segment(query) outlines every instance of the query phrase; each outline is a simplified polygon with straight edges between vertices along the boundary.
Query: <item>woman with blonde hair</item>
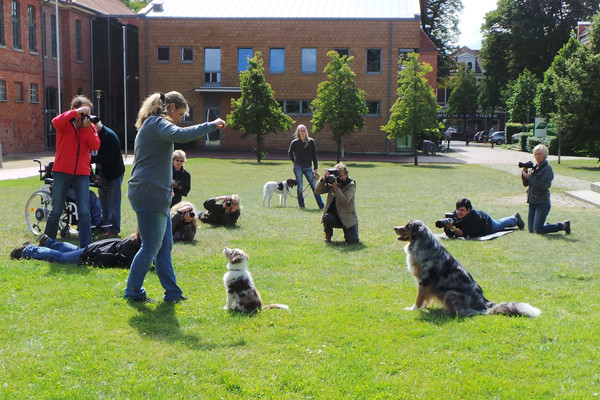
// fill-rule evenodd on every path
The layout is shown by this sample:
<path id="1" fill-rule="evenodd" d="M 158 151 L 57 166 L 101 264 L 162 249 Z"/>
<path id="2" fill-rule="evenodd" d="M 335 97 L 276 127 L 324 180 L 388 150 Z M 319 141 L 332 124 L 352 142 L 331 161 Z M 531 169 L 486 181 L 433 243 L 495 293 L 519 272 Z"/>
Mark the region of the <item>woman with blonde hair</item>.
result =
<path id="1" fill-rule="evenodd" d="M 217 129 L 225 128 L 226 122 L 219 118 L 214 121 L 183 128 L 176 126 L 189 111 L 187 100 L 178 92 L 155 93 L 146 98 L 139 111 L 136 126 L 138 130 L 134 146 L 134 161 L 127 193 L 131 205 L 136 214 L 142 239 L 142 245 L 132 263 L 125 291 L 124 298 L 135 302 L 148 300 L 143 285 L 145 276 L 154 260 L 157 275 L 164 290 L 164 301 L 178 302 L 186 299 L 177 283 L 172 263 L 171 252 L 173 239 L 170 212 L 173 182 L 172 171 L 172 156 L 174 149 L 174 142 L 183 143 L 195 140 Z"/>
<path id="2" fill-rule="evenodd" d="M 191 175 L 184 167 L 186 160 L 186 154 L 183 150 L 179 149 L 173 152 L 172 161 L 173 167 L 173 197 L 171 203 L 171 207 L 182 201 L 182 196 L 187 196 L 191 187 Z"/>
<path id="3" fill-rule="evenodd" d="M 314 139 L 310 138 L 307 129 L 305 125 L 299 124 L 294 134 L 295 139 L 291 143 L 288 152 L 290 158 L 294 165 L 293 169 L 297 183 L 297 193 L 298 203 L 301 208 L 305 207 L 303 192 L 303 180 L 305 175 L 313 192 L 314 192 L 316 184 L 315 178 L 315 174 L 318 174 L 318 161 L 316 145 Z M 320 195 L 314 194 L 315 199 L 320 209 L 323 209 L 324 205 Z M 314 165 L 314 171 L 311 166 L 311 165 Z"/>
<path id="4" fill-rule="evenodd" d="M 197 228 L 197 223 L 196 210 L 194 206 L 191 202 L 186 201 L 175 204 L 172 208 L 170 213 L 172 226 L 173 241 L 192 241 L 195 236 Z"/>
<path id="5" fill-rule="evenodd" d="M 536 162 L 531 169 L 529 166 L 523 166 L 522 177 L 523 186 L 527 187 L 527 203 L 529 204 L 528 217 L 528 229 L 530 233 L 546 234 L 564 230 L 567 235 L 571 233 L 571 224 L 569 220 L 559 223 L 549 224 L 545 222 L 551 208 L 550 189 L 554 176 L 553 171 L 547 160 L 549 152 L 548 148 L 542 144 L 538 144 L 533 150 L 533 156 Z"/>
<path id="6" fill-rule="evenodd" d="M 241 213 L 241 198 L 236 193 L 228 196 L 221 196 L 209 199 L 204 202 L 203 207 L 208 211 L 201 212 L 199 218 L 201 222 L 217 226 L 233 227 L 239 218 Z"/>

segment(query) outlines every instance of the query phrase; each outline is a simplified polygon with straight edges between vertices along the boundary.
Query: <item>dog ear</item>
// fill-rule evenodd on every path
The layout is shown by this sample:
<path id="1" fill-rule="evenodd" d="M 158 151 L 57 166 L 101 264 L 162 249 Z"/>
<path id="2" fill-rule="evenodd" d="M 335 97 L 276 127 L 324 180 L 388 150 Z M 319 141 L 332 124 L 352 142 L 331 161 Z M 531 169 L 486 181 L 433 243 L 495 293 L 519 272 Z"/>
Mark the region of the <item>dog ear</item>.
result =
<path id="1" fill-rule="evenodd" d="M 235 250 L 234 251 L 234 255 L 231 262 L 234 264 L 241 262 L 243 260 L 248 260 L 249 258 L 248 253 L 247 255 L 244 251 L 237 249 Z"/>

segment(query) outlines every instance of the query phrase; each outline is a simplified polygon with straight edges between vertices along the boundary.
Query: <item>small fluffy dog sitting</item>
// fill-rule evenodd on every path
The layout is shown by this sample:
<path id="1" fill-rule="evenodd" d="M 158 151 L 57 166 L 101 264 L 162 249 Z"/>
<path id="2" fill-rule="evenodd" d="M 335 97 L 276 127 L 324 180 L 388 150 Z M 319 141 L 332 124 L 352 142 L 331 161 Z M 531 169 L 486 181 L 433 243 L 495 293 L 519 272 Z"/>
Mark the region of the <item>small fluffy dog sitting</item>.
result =
<path id="1" fill-rule="evenodd" d="M 415 303 L 412 307 L 407 307 L 406 310 L 425 309 L 432 300 L 438 302 L 448 313 L 462 317 L 480 314 L 501 314 L 515 316 L 537 317 L 541 314 L 540 310 L 526 303 L 506 302 L 495 304 L 488 301 L 485 297 L 481 288 L 464 268 L 461 263 L 446 250 L 423 222 L 418 220 L 412 220 L 404 226 L 394 228 L 399 240 L 408 242 L 404 249 L 406 254 L 406 261 L 408 269 L 414 276 L 418 284 L 418 291 Z"/>
<path id="2" fill-rule="evenodd" d="M 227 265 L 228 272 L 224 274 L 223 280 L 227 293 L 227 297 L 225 309 L 239 312 L 252 313 L 258 310 L 271 308 L 288 309 L 288 305 L 278 304 L 274 304 L 263 306 L 260 295 L 255 286 L 250 273 L 247 269 L 247 262 L 249 257 L 243 250 L 226 248 L 222 251 L 229 261 Z"/>
<path id="3" fill-rule="evenodd" d="M 290 189 L 297 185 L 297 180 L 290 178 L 285 181 L 279 182 L 272 181 L 266 182 L 263 188 L 263 208 L 266 202 L 270 208 L 270 202 L 272 197 L 274 193 L 280 194 L 280 207 L 287 207 L 287 198 Z"/>

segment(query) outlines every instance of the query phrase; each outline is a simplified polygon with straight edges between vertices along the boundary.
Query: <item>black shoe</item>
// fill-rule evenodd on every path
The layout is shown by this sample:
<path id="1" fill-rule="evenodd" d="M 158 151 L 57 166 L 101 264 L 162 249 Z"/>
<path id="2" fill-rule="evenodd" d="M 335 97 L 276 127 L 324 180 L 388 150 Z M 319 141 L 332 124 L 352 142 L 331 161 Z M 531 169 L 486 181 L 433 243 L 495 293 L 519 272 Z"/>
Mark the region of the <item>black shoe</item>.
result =
<path id="1" fill-rule="evenodd" d="M 49 240 L 49 236 L 45 234 L 44 234 L 40 237 L 39 242 L 39 244 L 37 244 L 41 247 L 46 247 L 46 242 L 48 238 Z"/>
<path id="2" fill-rule="evenodd" d="M 524 229 L 524 222 L 521 217 L 519 213 L 518 212 L 513 215 L 517 218 L 517 220 L 516 224 L 519 229 L 522 230 Z"/>
<path id="3" fill-rule="evenodd" d="M 177 298 L 178 299 L 172 300 L 164 300 L 165 302 L 174 303 L 180 303 L 184 301 L 188 300 L 188 297 L 182 295 Z"/>
<path id="4" fill-rule="evenodd" d="M 18 260 L 22 258 L 23 256 L 22 254 L 24 249 L 28 246 L 33 244 L 32 242 L 28 241 L 27 241 L 20 246 L 13 249 L 10 254 L 10 258 Z"/>
<path id="5" fill-rule="evenodd" d="M 142 297 L 135 298 L 131 298 L 127 299 L 128 302 L 133 303 L 155 303 L 156 301 L 146 296 L 142 296 Z"/>
<path id="6" fill-rule="evenodd" d="M 566 236 L 567 234 L 568 236 L 571 232 L 571 229 L 570 220 L 568 220 L 563 223 Z"/>

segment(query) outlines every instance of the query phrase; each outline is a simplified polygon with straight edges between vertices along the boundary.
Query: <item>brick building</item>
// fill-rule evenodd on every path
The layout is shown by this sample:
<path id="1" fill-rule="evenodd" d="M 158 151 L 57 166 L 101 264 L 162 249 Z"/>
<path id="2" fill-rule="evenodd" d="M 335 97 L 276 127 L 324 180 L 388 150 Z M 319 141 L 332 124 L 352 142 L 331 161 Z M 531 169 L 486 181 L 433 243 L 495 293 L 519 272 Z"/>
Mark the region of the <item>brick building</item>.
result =
<path id="1" fill-rule="evenodd" d="M 98 40 L 98 33 L 117 29 L 119 34 L 124 23 L 114 18 L 118 16 L 133 21 L 130 35 L 135 43 L 135 62 L 131 65 L 137 69 L 137 39 L 136 16 L 118 0 L 81 0 L 59 1 L 57 19 L 55 2 L 39 0 L 0 0 L 0 142 L 3 154 L 34 152 L 55 149 L 55 133 L 50 121 L 59 112 L 69 108 L 71 99 L 75 94 L 83 94 L 95 100 L 93 88 L 94 77 L 101 82 L 103 76 L 108 75 L 112 69 L 103 57 L 98 56 L 106 53 L 96 53 L 97 74 L 94 74 L 94 43 L 101 43 L 95 47 L 103 51 L 107 47 L 108 37 Z M 113 52 L 121 60 L 122 45 Z M 133 98 L 138 103 L 138 89 L 136 81 Z M 60 60 L 60 97 L 58 74 Z M 112 94 L 110 86 L 105 89 L 107 94 Z M 116 44 L 121 44 L 120 37 Z M 95 31 L 97 38 L 93 40 Z"/>
<path id="2" fill-rule="evenodd" d="M 203 0 L 155 0 L 139 12 L 140 53 L 140 98 L 158 91 L 178 90 L 190 102 L 191 114 L 186 123 L 199 123 L 218 116 L 225 117 L 231 110 L 231 99 L 239 96 L 239 71 L 247 68 L 246 57 L 261 52 L 264 63 L 265 74 L 283 108 L 296 122 L 310 126 L 311 115 L 310 103 L 316 96 L 317 85 L 327 79 L 324 69 L 328 61 L 327 52 L 333 50 L 355 57 L 351 67 L 355 71 L 357 86 L 365 91 L 369 114 L 365 116 L 366 128 L 345 138 L 345 152 L 393 153 L 407 148 L 408 142 L 389 142 L 379 127 L 387 123 L 390 108 L 396 98 L 398 71 L 397 60 L 408 52 L 420 52 L 420 61 L 432 64 L 433 70 L 427 78 L 435 89 L 437 69 L 437 49 L 421 29 L 419 0 L 351 0 L 344 2 L 333 0 L 306 0 L 302 2 L 288 2 L 276 0 L 225 0 L 218 2 Z M 254 146 L 253 138 L 240 139 L 241 132 L 228 129 L 199 141 L 192 146 L 205 146 L 226 149 L 248 149 Z M 287 150 L 292 136 L 290 132 L 282 134 L 270 134 L 266 136 L 265 150 Z M 319 150 L 332 151 L 337 148 L 327 128 L 313 137 L 317 139 Z"/>

